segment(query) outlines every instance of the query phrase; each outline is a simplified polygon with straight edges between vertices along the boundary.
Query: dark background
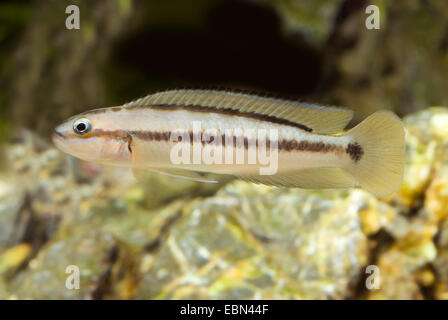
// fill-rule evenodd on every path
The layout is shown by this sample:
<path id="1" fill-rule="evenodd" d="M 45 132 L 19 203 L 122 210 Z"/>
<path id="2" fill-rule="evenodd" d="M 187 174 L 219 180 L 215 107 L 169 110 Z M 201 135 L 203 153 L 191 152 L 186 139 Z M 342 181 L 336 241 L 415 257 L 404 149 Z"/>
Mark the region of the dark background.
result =
<path id="1" fill-rule="evenodd" d="M 0 4 L 0 61 L 2 89 L 0 95 L 1 128 L 24 127 L 37 131 L 47 139 L 54 125 L 75 113 L 101 106 L 117 105 L 161 89 L 185 87 L 216 87 L 240 89 L 326 104 L 344 105 L 357 111 L 354 123 L 377 109 L 392 109 L 401 116 L 430 105 L 447 103 L 446 82 L 448 32 L 447 23 L 447 5 L 437 1 L 366 1 L 362 0 L 308 1 L 277 0 L 265 1 L 222 0 L 168 1 L 5 1 Z M 366 30 L 364 8 L 372 2 L 381 8 L 381 30 Z M 77 3 L 81 13 L 81 30 L 65 29 L 65 6 Z M 10 130 L 2 130 L 4 136 Z"/>

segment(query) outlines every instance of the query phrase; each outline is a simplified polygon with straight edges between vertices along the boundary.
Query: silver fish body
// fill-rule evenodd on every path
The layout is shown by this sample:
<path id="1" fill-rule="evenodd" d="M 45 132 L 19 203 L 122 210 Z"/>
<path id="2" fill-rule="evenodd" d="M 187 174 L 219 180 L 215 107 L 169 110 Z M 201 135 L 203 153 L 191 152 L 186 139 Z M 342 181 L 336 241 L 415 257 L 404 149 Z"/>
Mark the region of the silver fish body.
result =
<path id="1" fill-rule="evenodd" d="M 154 94 L 118 107 L 93 110 L 71 118 L 55 129 L 53 141 L 61 150 L 84 160 L 105 164 L 130 167 L 136 170 L 148 170 L 199 181 L 208 181 L 204 173 L 233 175 L 249 181 L 279 186 L 314 188 L 342 188 L 362 186 L 376 194 L 387 194 L 397 189 L 401 183 L 403 167 L 404 147 L 404 130 L 400 120 L 390 112 L 382 111 L 376 113 L 344 135 L 339 134 L 353 116 L 351 110 L 222 91 L 192 90 L 174 90 Z"/>

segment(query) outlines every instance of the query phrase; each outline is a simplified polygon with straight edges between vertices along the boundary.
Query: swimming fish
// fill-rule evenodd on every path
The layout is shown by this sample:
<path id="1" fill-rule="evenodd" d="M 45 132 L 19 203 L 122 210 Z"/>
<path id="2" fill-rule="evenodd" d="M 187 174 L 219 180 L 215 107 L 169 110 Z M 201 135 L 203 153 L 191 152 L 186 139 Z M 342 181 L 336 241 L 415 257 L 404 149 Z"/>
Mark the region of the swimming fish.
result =
<path id="1" fill-rule="evenodd" d="M 132 168 L 136 175 L 146 170 L 185 179 L 204 182 L 218 182 L 208 177 L 208 173 L 235 176 L 244 180 L 268 185 L 320 189 L 361 187 L 380 196 L 396 191 L 402 183 L 404 159 L 404 128 L 399 118 L 390 111 L 378 111 L 344 134 L 340 134 L 353 117 L 353 112 L 347 109 L 218 90 L 169 90 L 150 95 L 121 106 L 91 110 L 70 118 L 56 128 L 52 137 L 54 144 L 64 152 L 84 160 L 98 163 Z M 271 172 L 262 174 L 260 169 L 267 168 L 267 156 L 271 157 Z M 216 161 L 201 161 L 207 155 Z M 264 163 L 260 155 L 263 147 L 265 152 Z M 173 155 L 179 155 L 174 162 Z"/>

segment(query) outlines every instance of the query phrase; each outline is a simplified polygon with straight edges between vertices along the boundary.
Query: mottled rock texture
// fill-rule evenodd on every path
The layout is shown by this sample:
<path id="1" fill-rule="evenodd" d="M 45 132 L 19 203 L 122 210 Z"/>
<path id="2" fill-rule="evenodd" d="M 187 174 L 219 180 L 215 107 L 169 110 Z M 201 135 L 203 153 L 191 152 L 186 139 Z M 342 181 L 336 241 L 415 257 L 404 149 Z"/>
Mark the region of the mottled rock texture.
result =
<path id="1" fill-rule="evenodd" d="M 407 133 L 407 158 L 405 179 L 401 190 L 387 198 L 377 199 L 361 189 L 332 191 L 274 188 L 238 181 L 215 185 L 198 184 L 153 174 L 144 181 L 136 182 L 124 171 L 99 167 L 77 161 L 58 152 L 24 130 L 4 149 L 9 156 L 9 170 L 3 174 L 0 205 L 0 224 L 2 228 L 0 247 L 1 294 L 3 298 L 136 298 L 147 299 L 198 298 L 205 299 L 230 298 L 340 299 L 345 298 L 396 299 L 447 298 L 447 199 L 448 195 L 447 140 L 448 109 L 439 107 L 420 112 L 405 118 Z M 65 289 L 66 267 L 76 265 L 80 268 L 81 290 Z M 366 268 L 369 264 L 379 267 L 379 289 L 368 290 Z"/>

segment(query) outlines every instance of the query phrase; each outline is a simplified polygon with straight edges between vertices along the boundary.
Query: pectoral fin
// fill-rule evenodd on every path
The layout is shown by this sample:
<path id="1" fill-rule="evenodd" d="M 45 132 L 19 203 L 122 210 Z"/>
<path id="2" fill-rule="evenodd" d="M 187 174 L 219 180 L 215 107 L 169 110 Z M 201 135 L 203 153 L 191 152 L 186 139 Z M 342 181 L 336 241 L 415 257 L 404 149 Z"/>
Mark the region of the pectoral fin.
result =
<path id="1" fill-rule="evenodd" d="M 171 169 L 152 169 L 152 171 L 168 176 L 180 179 L 193 181 L 207 183 L 218 183 L 218 181 L 213 179 L 208 178 L 206 173 L 199 172 L 195 171 L 178 169 L 173 169 L 169 168 Z"/>
<path id="2" fill-rule="evenodd" d="M 166 168 L 153 168 L 151 167 L 147 168 L 144 166 L 148 163 L 147 159 L 152 159 L 153 161 L 158 157 L 157 153 L 149 148 L 144 149 L 139 147 L 145 145 L 142 143 L 138 144 L 138 139 L 132 137 L 128 142 L 128 147 L 131 154 L 132 167 L 132 171 L 134 176 L 137 180 L 141 180 L 146 176 L 148 172 L 155 172 L 164 175 L 169 176 L 180 179 L 200 182 L 209 183 L 218 183 L 218 181 L 214 179 L 208 178 L 208 174 L 206 173 L 195 171 L 182 169 Z"/>
<path id="3" fill-rule="evenodd" d="M 151 168 L 146 170 L 144 169 L 133 169 L 133 174 L 136 179 L 142 179 L 149 172 L 153 172 L 164 175 L 179 179 L 199 182 L 206 183 L 218 183 L 219 181 L 209 178 L 207 174 L 205 173 L 187 170 L 177 169 L 158 169 Z"/>

